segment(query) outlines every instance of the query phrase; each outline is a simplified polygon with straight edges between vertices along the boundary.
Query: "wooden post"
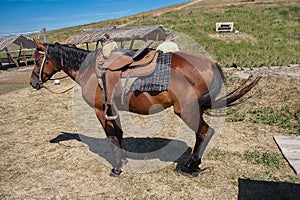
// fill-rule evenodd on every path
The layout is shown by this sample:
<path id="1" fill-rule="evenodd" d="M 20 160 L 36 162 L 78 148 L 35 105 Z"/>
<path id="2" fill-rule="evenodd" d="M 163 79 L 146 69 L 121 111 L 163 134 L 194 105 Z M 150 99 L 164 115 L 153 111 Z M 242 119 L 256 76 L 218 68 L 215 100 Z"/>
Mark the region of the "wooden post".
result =
<path id="1" fill-rule="evenodd" d="M 20 61 L 22 53 L 22 46 L 21 48 L 22 41 L 20 44 L 19 52 L 17 60 L 17 61 L 20 66 Z"/>
<path id="2" fill-rule="evenodd" d="M 132 39 L 131 42 L 129 49 L 132 50 L 134 42 L 134 39 Z"/>
<path id="3" fill-rule="evenodd" d="M 20 55 L 24 56 L 23 57 L 23 61 L 25 62 L 26 68 L 27 66 L 27 60 L 26 53 L 24 51 L 24 47 L 22 41 L 20 44 Z"/>
<path id="4" fill-rule="evenodd" d="M 99 42 L 99 39 L 96 44 L 95 50 L 99 49 L 98 48 Z"/>
<path id="5" fill-rule="evenodd" d="M 46 30 L 45 26 L 42 30 L 43 34 L 43 39 L 44 41 L 42 42 L 47 43 Z"/>
<path id="6" fill-rule="evenodd" d="M 8 52 L 8 49 L 7 48 L 3 49 L 5 50 L 7 55 L 7 59 L 10 65 L 11 62 L 10 55 Z"/>
<path id="7" fill-rule="evenodd" d="M 86 43 L 87 51 L 89 51 L 89 46 L 87 41 Z"/>
<path id="8" fill-rule="evenodd" d="M 18 68 L 19 66 L 19 64 L 18 63 L 8 51 L 7 47 L 6 49 L 5 47 L 6 54 L 7 52 L 8 60 L 13 62 Z M 10 62 L 9 63 L 10 65 Z"/>
<path id="9" fill-rule="evenodd" d="M 120 43 L 121 47 L 122 50 L 124 47 L 124 41 L 126 40 L 122 40 Z"/>
<path id="10" fill-rule="evenodd" d="M 158 46 L 158 42 L 159 34 L 158 32 L 156 35 L 156 46 Z"/>

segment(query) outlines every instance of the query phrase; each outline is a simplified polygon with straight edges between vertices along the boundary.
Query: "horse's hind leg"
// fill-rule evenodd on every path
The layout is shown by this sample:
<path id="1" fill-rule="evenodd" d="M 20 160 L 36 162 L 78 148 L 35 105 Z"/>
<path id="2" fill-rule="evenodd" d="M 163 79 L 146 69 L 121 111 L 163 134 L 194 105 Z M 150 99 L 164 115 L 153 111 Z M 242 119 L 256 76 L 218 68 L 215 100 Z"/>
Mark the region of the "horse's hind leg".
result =
<path id="1" fill-rule="evenodd" d="M 214 133 L 214 131 L 204 120 L 201 114 L 200 117 L 198 127 L 196 131 L 195 132 L 196 136 L 196 140 L 194 148 L 191 156 L 187 163 L 182 167 L 179 169 L 182 173 L 187 175 L 198 176 L 200 172 L 200 168 L 199 165 L 201 164 L 201 160 L 205 150 L 208 144 Z M 189 125 L 191 124 L 189 120 L 186 119 L 185 122 Z"/>
<path id="2" fill-rule="evenodd" d="M 194 147 L 193 152 L 189 160 L 185 165 L 185 168 L 188 169 L 187 172 L 194 176 L 197 176 L 200 172 L 199 164 L 200 165 L 201 164 L 201 160 L 205 150 L 208 144 L 214 133 L 214 129 L 213 129 L 210 127 L 208 125 L 203 119 L 201 119 L 198 130 L 196 133 L 196 142 Z"/>

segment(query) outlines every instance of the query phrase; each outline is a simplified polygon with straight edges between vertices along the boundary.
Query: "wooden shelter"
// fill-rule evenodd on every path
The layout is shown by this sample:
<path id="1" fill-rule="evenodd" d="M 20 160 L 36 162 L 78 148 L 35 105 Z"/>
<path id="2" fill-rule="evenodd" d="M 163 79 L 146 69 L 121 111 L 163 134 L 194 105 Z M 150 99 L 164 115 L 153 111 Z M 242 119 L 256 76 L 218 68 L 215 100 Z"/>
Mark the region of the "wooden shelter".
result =
<path id="1" fill-rule="evenodd" d="M 105 33 L 109 34 L 112 39 L 117 42 L 121 43 L 121 48 L 123 48 L 125 43 L 126 42 L 130 41 L 130 45 L 129 49 L 132 49 L 134 41 L 139 40 L 144 41 L 151 40 L 158 41 L 165 40 L 166 37 L 170 32 L 161 25 L 153 25 L 149 26 L 144 26 L 122 27 L 117 28 L 116 26 L 106 28 L 88 29 L 83 30 L 83 31 L 69 37 L 66 41 L 67 44 L 72 44 L 76 45 L 81 44 L 86 44 L 88 50 L 88 44 L 91 43 L 96 42 L 96 48 L 98 48 L 99 41 Z"/>
<path id="2" fill-rule="evenodd" d="M 15 35 L 13 36 L 6 37 L 4 38 L 0 38 L 0 52 L 3 51 L 5 51 L 7 55 L 7 57 L 0 57 L 0 64 L 1 66 L 3 62 L 7 62 L 8 63 L 12 62 L 17 66 L 19 67 L 19 64 L 22 59 L 23 62 L 24 60 L 27 66 L 27 60 L 33 56 L 25 53 L 27 52 L 25 51 L 32 51 L 32 49 L 36 48 L 36 46 L 33 40 L 23 35 Z M 8 48 L 8 47 L 13 44 L 19 46 L 19 47 L 20 48 L 9 51 Z M 15 53 L 19 53 L 15 56 L 13 54 Z"/>

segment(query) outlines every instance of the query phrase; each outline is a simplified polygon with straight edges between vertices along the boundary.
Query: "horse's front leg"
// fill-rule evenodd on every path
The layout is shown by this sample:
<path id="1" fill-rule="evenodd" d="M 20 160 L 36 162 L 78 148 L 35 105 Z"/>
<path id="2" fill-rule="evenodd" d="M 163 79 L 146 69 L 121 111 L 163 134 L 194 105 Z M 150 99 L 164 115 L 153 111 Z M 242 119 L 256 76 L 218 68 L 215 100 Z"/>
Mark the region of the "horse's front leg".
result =
<path id="1" fill-rule="evenodd" d="M 121 154 L 122 164 L 127 164 L 128 160 L 127 159 L 127 151 L 124 141 L 123 136 L 123 132 L 120 119 L 118 116 L 117 119 L 113 121 L 115 129 L 116 134 L 119 144 L 121 148 Z"/>
<path id="2" fill-rule="evenodd" d="M 123 139 L 123 132 L 119 125 L 117 125 L 121 123 L 119 122 L 106 120 L 104 114 L 103 110 L 96 109 L 95 111 L 97 116 L 103 127 L 110 145 L 112 150 L 113 156 L 113 168 L 110 174 L 112 176 L 118 176 L 121 174 L 122 170 L 122 165 L 127 162 L 126 157 L 126 150 L 125 145 Z"/>
<path id="3" fill-rule="evenodd" d="M 116 177 L 120 175 L 122 172 L 122 153 L 119 147 L 118 148 L 118 144 L 117 137 L 115 136 L 109 136 L 107 137 L 112 150 L 113 156 L 113 168 L 110 174 L 110 176 Z"/>

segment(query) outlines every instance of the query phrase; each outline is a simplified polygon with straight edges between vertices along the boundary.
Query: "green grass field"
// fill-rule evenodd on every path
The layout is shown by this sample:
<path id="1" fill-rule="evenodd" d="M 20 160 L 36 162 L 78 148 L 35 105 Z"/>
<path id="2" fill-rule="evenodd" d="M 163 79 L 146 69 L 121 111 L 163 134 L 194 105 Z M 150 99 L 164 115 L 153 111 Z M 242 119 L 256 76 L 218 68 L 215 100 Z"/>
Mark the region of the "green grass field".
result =
<path id="1" fill-rule="evenodd" d="M 86 28 L 117 26 L 125 24 L 128 26 L 134 26 L 160 24 L 169 29 L 177 31 L 189 36 L 203 46 L 210 55 L 224 67 L 239 67 L 243 68 L 247 67 L 276 66 L 286 66 L 290 64 L 299 64 L 300 36 L 300 25 L 299 21 L 300 11 L 300 7 L 297 1 L 274 1 L 270 2 L 260 1 L 256 1 L 252 3 L 241 3 L 241 1 L 231 1 L 231 3 L 203 1 L 176 11 L 172 7 L 168 7 L 169 11 L 157 16 L 157 13 L 165 11 L 168 8 L 143 13 L 136 15 L 113 20 L 108 20 L 96 23 L 68 28 L 47 32 L 48 42 L 59 42 L 63 43 L 68 37 Z M 215 22 L 226 22 L 228 21 L 234 22 L 234 32 L 225 34 L 215 33 Z"/>

